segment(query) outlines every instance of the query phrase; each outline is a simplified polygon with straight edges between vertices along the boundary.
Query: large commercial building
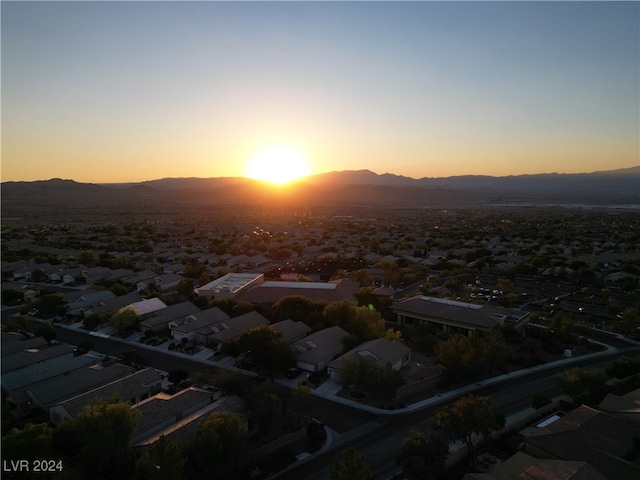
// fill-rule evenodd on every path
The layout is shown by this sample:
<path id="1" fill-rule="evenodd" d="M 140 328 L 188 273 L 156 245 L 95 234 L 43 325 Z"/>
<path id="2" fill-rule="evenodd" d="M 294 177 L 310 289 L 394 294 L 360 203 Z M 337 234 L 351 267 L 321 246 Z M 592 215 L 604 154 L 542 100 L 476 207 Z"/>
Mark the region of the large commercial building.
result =
<path id="1" fill-rule="evenodd" d="M 476 334 L 487 333 L 498 327 L 510 326 L 522 335 L 529 320 L 529 313 L 520 310 L 503 308 L 491 305 L 481 305 L 425 296 L 418 296 L 401 301 L 391 307 L 395 315 L 398 324 L 412 326 L 420 324 L 428 324 L 439 330 L 470 336 Z"/>

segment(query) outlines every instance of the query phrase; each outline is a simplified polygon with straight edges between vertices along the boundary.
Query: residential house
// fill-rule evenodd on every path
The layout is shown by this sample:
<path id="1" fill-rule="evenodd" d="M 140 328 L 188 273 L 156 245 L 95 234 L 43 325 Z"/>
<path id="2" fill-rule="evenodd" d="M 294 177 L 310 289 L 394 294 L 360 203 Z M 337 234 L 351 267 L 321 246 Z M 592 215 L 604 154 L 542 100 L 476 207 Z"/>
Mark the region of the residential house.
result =
<path id="1" fill-rule="evenodd" d="M 212 392 L 193 387 L 189 387 L 172 395 L 162 392 L 156 394 L 134 405 L 131 409 L 141 414 L 132 435 L 132 443 L 135 444 L 155 435 L 205 407 L 213 402 L 213 396 Z"/>
<path id="2" fill-rule="evenodd" d="M 295 355 L 298 368 L 311 372 L 317 372 L 325 369 L 329 364 L 333 360 L 343 351 L 343 340 L 349 334 L 339 326 L 333 326 L 316 332 L 307 336 L 291 345 L 293 351 Z"/>
<path id="3" fill-rule="evenodd" d="M 108 276 L 111 270 L 109 268 L 100 266 L 96 266 L 89 268 L 84 268 L 81 274 L 84 279 L 84 282 L 88 285 L 93 285 L 100 282 L 104 281 Z"/>
<path id="4" fill-rule="evenodd" d="M 90 292 L 86 292 L 78 298 L 68 303 L 68 312 L 69 314 L 82 317 L 85 316 L 85 312 L 93 307 L 99 306 L 102 302 L 117 297 L 114 293 L 108 290 L 99 290 L 101 291 Z"/>
<path id="5" fill-rule="evenodd" d="M 252 311 L 245 314 L 211 325 L 211 333 L 208 333 L 205 338 L 205 344 L 213 348 L 220 349 L 221 345 L 226 341 L 234 339 L 238 337 L 244 332 L 260 325 L 268 325 L 269 321 L 256 311 Z"/>
<path id="6" fill-rule="evenodd" d="M 134 309 L 137 313 L 137 317 L 139 321 L 144 320 L 149 317 L 155 316 L 158 311 L 167 308 L 167 306 L 163 301 L 156 297 L 148 299 L 144 299 L 130 304 L 124 308 L 130 308 Z"/>
<path id="7" fill-rule="evenodd" d="M 608 479 L 585 461 L 574 461 L 539 459 L 522 452 L 518 452 L 506 460 L 498 464 L 488 473 L 467 473 L 462 480 L 606 480 Z"/>
<path id="8" fill-rule="evenodd" d="M 177 341 L 181 341 L 184 339 L 191 341 L 195 340 L 201 343 L 205 343 L 205 336 L 213 331 L 211 327 L 230 318 L 227 314 L 217 307 L 213 307 L 205 310 L 190 314 L 184 317 L 178 318 L 169 322 L 168 327 L 171 331 L 172 337 Z"/>
<path id="9" fill-rule="evenodd" d="M 610 393 L 604 398 L 598 406 L 598 410 L 609 413 L 619 418 L 638 424 L 640 424 L 640 389 L 638 389 L 623 395 L 618 395 Z"/>
<path id="10" fill-rule="evenodd" d="M 312 328 L 300 321 L 295 322 L 291 319 L 287 319 L 270 325 L 272 329 L 282 334 L 281 337 L 284 342 L 289 344 L 299 340 L 308 335 Z"/>
<path id="11" fill-rule="evenodd" d="M 344 360 L 348 359 L 352 361 L 359 362 L 362 358 L 373 362 L 380 367 L 390 364 L 393 369 L 399 371 L 411 361 L 411 349 L 405 345 L 397 341 L 392 341 L 385 338 L 380 338 L 365 342 L 358 346 L 350 350 L 328 364 L 328 371 L 331 378 L 339 381 L 341 373 L 344 367 Z"/>
<path id="12" fill-rule="evenodd" d="M 5 357 L 21 352 L 27 351 L 31 349 L 37 349 L 44 348 L 49 344 L 44 338 L 39 336 L 35 337 L 26 337 L 22 334 L 17 332 L 2 332 L 1 337 L 1 344 L 0 353 L 3 363 Z"/>
<path id="13" fill-rule="evenodd" d="M 152 395 L 159 393 L 161 388 L 162 374 L 152 368 L 145 368 L 131 373 L 127 375 L 56 404 L 49 409 L 50 422 L 57 424 L 67 419 L 74 418 L 81 412 L 84 407 L 98 400 L 105 401 L 116 396 L 122 400 L 132 404 L 137 403 Z"/>
<path id="14" fill-rule="evenodd" d="M 582 405 L 554 421 L 539 428 L 529 437 L 525 439 L 522 451 L 537 458 L 587 462 L 608 479 L 633 479 L 640 478 L 640 459 L 637 454 L 637 443 L 640 436 L 640 425 L 616 417 L 584 405 Z"/>
<path id="15" fill-rule="evenodd" d="M 200 312 L 200 309 L 195 305 L 188 301 L 180 303 L 153 310 L 151 313 L 143 316 L 139 313 L 140 322 L 139 327 L 142 332 L 149 330 L 159 332 L 170 327 L 168 323 L 188 316 Z"/>
<path id="16" fill-rule="evenodd" d="M 159 275 L 155 272 L 151 270 L 146 269 L 131 275 L 125 277 L 121 280 L 123 284 L 128 285 L 135 287 L 136 291 L 141 292 L 147 291 L 151 287 L 155 285 L 155 280 Z"/>
<path id="17" fill-rule="evenodd" d="M 40 340 L 43 342 L 17 352 L 5 355 L 3 351 L 1 366 L 1 372 L 3 375 L 9 372 L 17 370 L 36 364 L 50 360 L 50 359 L 64 355 L 68 355 L 73 353 L 73 347 L 66 344 L 56 344 L 50 345 L 40 337 L 35 337 L 35 340 Z"/>
<path id="18" fill-rule="evenodd" d="M 137 453 L 141 454 L 162 436 L 171 440 L 185 443 L 190 441 L 194 438 L 201 423 L 213 413 L 227 411 L 235 413 L 242 419 L 245 429 L 248 430 L 247 418 L 241 414 L 246 408 L 242 399 L 235 395 L 218 398 L 218 395 L 208 393 L 212 400 L 203 407 L 189 414 L 184 411 L 175 413 L 174 417 L 168 417 L 160 415 L 155 417 L 158 422 L 164 424 L 156 426 L 151 420 L 144 423 L 151 427 L 145 432 L 140 431 L 136 436 L 133 446 Z M 171 402 L 171 398 L 164 401 Z"/>
<path id="19" fill-rule="evenodd" d="M 176 288 L 183 279 L 184 281 L 184 277 L 178 274 L 174 273 L 166 273 L 159 276 L 154 279 L 155 288 L 163 292 L 165 292 Z"/>
<path id="20" fill-rule="evenodd" d="M 71 351 L 39 363 L 33 364 L 2 374 L 1 380 L 3 393 L 5 394 L 9 404 L 15 407 L 14 413 L 19 417 L 28 413 L 35 408 L 47 409 L 50 402 L 59 401 L 69 396 L 81 393 L 83 387 L 90 388 L 94 386 L 91 382 L 96 380 L 101 383 L 121 375 L 119 371 L 102 367 L 100 358 L 89 355 L 75 356 Z"/>
<path id="21" fill-rule="evenodd" d="M 103 318 L 108 317 L 122 308 L 128 306 L 136 304 L 142 300 L 141 296 L 136 291 L 122 296 L 116 296 L 115 298 L 111 298 L 99 301 L 97 305 L 85 308 L 84 311 L 84 316 L 87 317 L 95 315 Z"/>
<path id="22" fill-rule="evenodd" d="M 391 307 L 398 324 L 411 326 L 419 324 L 428 324 L 439 330 L 470 336 L 476 334 L 487 333 L 499 327 L 510 326 L 524 336 L 525 328 L 529 321 L 529 313 L 520 310 L 508 309 L 491 305 L 482 305 L 424 296 L 416 296 L 396 303 Z"/>

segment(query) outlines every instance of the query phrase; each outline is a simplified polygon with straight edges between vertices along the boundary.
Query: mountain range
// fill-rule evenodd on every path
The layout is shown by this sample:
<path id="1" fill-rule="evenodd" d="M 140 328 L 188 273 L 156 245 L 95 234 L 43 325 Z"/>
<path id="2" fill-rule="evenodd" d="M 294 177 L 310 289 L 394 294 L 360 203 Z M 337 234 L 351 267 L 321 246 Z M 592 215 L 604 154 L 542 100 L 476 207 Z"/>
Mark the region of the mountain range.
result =
<path id="1" fill-rule="evenodd" d="M 547 204 L 640 205 L 640 166 L 625 169 L 581 174 L 561 174 L 555 173 L 499 177 L 474 175 L 418 179 L 386 173 L 378 174 L 368 170 L 330 172 L 306 177 L 283 187 L 275 187 L 259 181 L 238 177 L 198 178 L 166 178 L 135 183 L 94 184 L 59 179 L 25 182 L 2 182 L 1 187 L 2 208 L 13 205 L 64 205 L 116 203 L 159 204 L 165 202 L 221 204 L 250 204 L 283 203 L 294 205 L 352 205 L 426 207 L 440 207 L 512 204 Z"/>

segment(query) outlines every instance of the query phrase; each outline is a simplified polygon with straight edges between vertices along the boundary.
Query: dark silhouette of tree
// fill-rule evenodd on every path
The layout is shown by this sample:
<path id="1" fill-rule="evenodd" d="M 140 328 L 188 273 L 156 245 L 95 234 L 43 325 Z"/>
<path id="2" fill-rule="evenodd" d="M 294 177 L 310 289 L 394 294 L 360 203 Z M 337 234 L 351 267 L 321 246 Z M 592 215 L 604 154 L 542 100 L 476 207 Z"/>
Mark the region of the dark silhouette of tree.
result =
<path id="1" fill-rule="evenodd" d="M 24 292 L 14 288 L 2 290 L 2 296 L 1 294 L 3 304 L 8 306 L 21 305 L 24 301 Z"/>
<path id="2" fill-rule="evenodd" d="M 474 377 L 484 368 L 485 362 L 483 349 L 483 345 L 477 340 L 472 337 L 460 335 L 453 335 L 447 339 L 439 342 L 435 347 L 434 352 L 441 366 L 444 375 L 451 380 Z"/>
<path id="3" fill-rule="evenodd" d="M 82 445 L 80 460 L 89 471 L 99 474 L 113 474 L 129 472 L 133 465 L 133 456 L 131 446 L 131 438 L 140 414 L 131 408 L 129 404 L 122 401 L 116 396 L 106 401 L 98 400 L 84 408 L 76 418 L 75 422 L 78 439 Z"/>
<path id="4" fill-rule="evenodd" d="M 56 315 L 65 315 L 67 308 L 67 301 L 63 295 L 55 293 L 50 293 L 42 296 L 39 303 L 39 309 L 42 316 L 46 317 Z"/>
<path id="5" fill-rule="evenodd" d="M 298 380 L 296 388 L 292 390 L 290 398 L 291 406 L 298 416 L 298 429 L 301 428 L 301 420 L 304 415 L 308 414 L 311 404 L 311 389 Z"/>
<path id="6" fill-rule="evenodd" d="M 581 395 L 586 394 L 592 399 L 596 400 L 603 396 L 606 392 L 606 386 L 607 376 L 604 369 L 595 368 L 584 370 L 575 367 L 559 373 L 556 377 L 566 394 L 574 398 L 580 397 Z"/>
<path id="7" fill-rule="evenodd" d="M 502 415 L 491 408 L 491 398 L 487 396 L 466 395 L 460 398 L 455 402 L 436 413 L 436 429 L 448 439 L 463 441 L 467 446 L 470 454 L 474 453 L 474 439 L 479 436 L 488 436 L 491 432 L 498 430 L 504 426 L 505 420 Z"/>
<path id="8" fill-rule="evenodd" d="M 287 344 L 283 342 L 281 334 L 268 325 L 260 325 L 249 330 L 241 334 L 238 340 L 238 345 L 239 349 L 248 359 L 264 368 L 268 370 L 283 370 L 291 366 L 294 361 L 294 357 L 293 353 Z"/>
<path id="9" fill-rule="evenodd" d="M 289 296 L 285 296 L 273 304 L 272 310 L 277 320 L 283 320 L 290 319 L 294 321 L 305 321 L 314 313 L 322 312 L 326 303 L 324 302 L 316 302 L 306 297 L 297 295 L 293 295 Z M 310 323 L 309 326 L 314 327 Z"/>
<path id="10" fill-rule="evenodd" d="M 57 330 L 52 323 L 46 322 L 38 325 L 35 330 L 35 334 L 42 337 L 49 343 L 57 337 Z"/>
<path id="11" fill-rule="evenodd" d="M 444 437 L 435 433 L 427 435 L 421 432 L 413 431 L 403 440 L 400 453 L 396 457 L 396 462 L 402 469 L 403 474 L 410 480 L 434 480 L 440 477 L 444 470 L 445 460 L 449 453 L 449 447 L 448 443 Z"/>
<path id="12" fill-rule="evenodd" d="M 359 453 L 355 447 L 351 446 L 345 449 L 332 460 L 329 469 L 332 480 L 373 480 L 375 476 L 374 472 L 364 463 L 364 456 Z"/>
<path id="13" fill-rule="evenodd" d="M 3 461 L 16 460 L 30 460 L 46 458 L 51 458 L 53 439 L 53 429 L 45 423 L 34 424 L 29 423 L 21 429 L 14 428 L 2 438 L 2 453 Z"/>
<path id="14" fill-rule="evenodd" d="M 176 386 L 178 386 L 182 381 L 187 379 L 189 375 L 187 371 L 183 369 L 177 368 L 179 369 L 174 369 L 169 372 L 168 375 L 168 380 Z"/>
<path id="15" fill-rule="evenodd" d="M 233 470 L 237 470 L 238 462 L 246 447 L 247 436 L 244 423 L 237 414 L 230 412 L 215 412 L 208 417 L 198 428 L 193 446 L 195 464 L 200 472 L 205 473 L 210 477 Z"/>
<path id="16" fill-rule="evenodd" d="M 147 450 L 138 460 L 136 464 L 136 478 L 139 480 L 181 480 L 185 478 L 185 469 L 186 459 L 183 454 L 183 449 L 181 445 L 168 439 L 167 437 L 161 436 L 158 440 L 151 445 Z"/>

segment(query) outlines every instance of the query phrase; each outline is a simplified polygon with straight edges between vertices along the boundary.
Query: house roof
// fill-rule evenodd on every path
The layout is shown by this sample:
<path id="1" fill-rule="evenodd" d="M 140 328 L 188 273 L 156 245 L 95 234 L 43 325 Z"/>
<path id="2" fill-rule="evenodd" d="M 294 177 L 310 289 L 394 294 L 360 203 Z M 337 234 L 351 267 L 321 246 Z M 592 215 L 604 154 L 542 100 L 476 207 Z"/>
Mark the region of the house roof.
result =
<path id="1" fill-rule="evenodd" d="M 282 336 L 282 340 L 286 343 L 288 343 L 296 339 L 306 335 L 311 331 L 311 327 L 300 321 L 296 322 L 290 319 L 288 319 L 272 324 L 271 326 L 275 331 L 280 332 Z"/>
<path id="2" fill-rule="evenodd" d="M 507 321 L 517 321 L 527 316 L 527 312 L 486 305 L 481 305 L 425 296 L 417 296 L 399 302 L 391 307 L 394 312 L 401 314 L 439 320 L 472 328 L 491 329 Z"/>
<path id="3" fill-rule="evenodd" d="M 100 301 L 99 305 L 97 306 L 86 309 L 85 314 L 90 315 L 99 315 L 115 311 L 123 307 L 125 307 L 141 300 L 141 297 L 136 291 L 125 295 Z"/>
<path id="4" fill-rule="evenodd" d="M 149 445 L 157 441 L 162 435 L 172 440 L 193 440 L 199 426 L 209 414 L 219 411 L 241 412 L 244 408 L 244 403 L 242 399 L 236 395 L 232 395 L 221 398 L 215 402 L 211 403 L 163 429 L 156 432 L 145 438 L 138 439 L 134 446 L 138 447 Z"/>
<path id="5" fill-rule="evenodd" d="M 330 363 L 328 367 L 338 370 L 342 369 L 342 360 L 346 358 L 358 361 L 361 359 L 368 359 L 373 361 L 378 365 L 383 366 L 390 362 L 393 365 L 411 352 L 410 348 L 396 340 L 392 341 L 385 338 L 380 338 L 365 342 L 345 353 Z"/>
<path id="6" fill-rule="evenodd" d="M 140 301 L 129 304 L 127 307 L 131 307 L 136 309 L 138 316 L 143 316 L 157 311 L 162 309 L 167 308 L 167 305 L 158 298 L 154 297 L 149 299 L 144 299 Z"/>
<path id="7" fill-rule="evenodd" d="M 548 459 L 538 459 L 532 456 L 522 452 L 518 452 L 504 462 L 498 465 L 492 470 L 490 479 L 501 480 L 606 480 L 606 477 L 592 467 L 587 462 L 581 461 L 572 461 Z"/>
<path id="8" fill-rule="evenodd" d="M 245 314 L 214 324 L 220 330 L 209 335 L 209 338 L 221 342 L 237 337 L 245 331 L 257 326 L 270 323 L 267 319 L 259 313 L 255 311 L 252 311 Z"/>
<path id="9" fill-rule="evenodd" d="M 15 353 L 8 355 L 2 357 L 1 370 L 3 374 L 35 364 L 40 363 L 59 356 L 71 354 L 74 348 L 66 344 L 50 345 L 46 344 L 35 347 L 31 347 Z"/>
<path id="10" fill-rule="evenodd" d="M 105 400 L 117 395 L 124 401 L 135 398 L 149 391 L 149 385 L 162 379 L 162 375 L 152 368 L 146 368 L 141 370 L 135 371 L 130 374 L 73 397 L 58 404 L 56 407 L 64 409 L 70 417 L 75 417 L 87 405 L 91 404 L 98 399 Z"/>
<path id="11" fill-rule="evenodd" d="M 611 479 L 640 478 L 640 466 L 621 458 L 631 450 L 634 444 L 634 438 L 640 438 L 640 425 L 622 420 L 612 415 L 582 405 L 549 425 L 540 429 L 527 439 L 526 443 L 559 459 L 587 462 L 606 477 Z"/>
<path id="12" fill-rule="evenodd" d="M 25 338 L 25 336 L 17 332 L 2 332 L 0 353 L 3 359 L 6 356 L 13 354 L 32 348 L 36 348 L 46 346 L 47 342 L 44 338 L 39 336 L 30 338 Z"/>
<path id="13" fill-rule="evenodd" d="M 48 379 L 44 381 L 29 387 L 28 393 L 34 402 L 46 408 L 51 406 L 64 400 L 90 390 L 98 386 L 129 374 L 134 371 L 134 368 L 119 363 L 106 367 L 96 365 L 87 366 L 75 370 L 66 375 Z"/>
<path id="14" fill-rule="evenodd" d="M 134 442 L 141 437 L 148 436 L 164 427 L 168 424 L 172 424 L 202 408 L 212 402 L 212 396 L 211 392 L 192 387 L 171 395 L 164 393 L 160 393 L 148 398 L 137 404 L 132 408 L 141 414 L 132 436 Z"/>
<path id="15" fill-rule="evenodd" d="M 176 319 L 171 322 L 177 324 L 172 330 L 182 333 L 186 333 L 198 330 L 231 318 L 223 311 L 219 307 L 214 307 L 208 309 L 190 314 L 182 318 Z"/>
<path id="16" fill-rule="evenodd" d="M 245 301 L 258 304 L 263 303 L 274 303 L 286 296 L 302 296 L 319 301 L 334 301 L 347 300 L 351 302 L 356 302 L 355 294 L 359 289 L 359 283 L 344 279 L 333 282 L 310 282 L 268 281 L 263 283 L 257 287 L 240 293 L 235 298 L 236 301 Z"/>
<path id="17" fill-rule="evenodd" d="M 342 339 L 349 334 L 339 326 L 333 326 L 316 332 L 292 344 L 292 349 L 298 360 L 315 365 L 331 361 L 337 355 L 341 353 L 343 349 Z"/>
<path id="18" fill-rule="evenodd" d="M 161 309 L 153 311 L 153 314 L 141 322 L 142 325 L 155 326 L 169 323 L 170 321 L 200 312 L 200 309 L 195 305 L 189 301 L 185 301 L 177 304 L 171 305 Z"/>
<path id="19" fill-rule="evenodd" d="M 64 374 L 73 370 L 94 364 L 96 359 L 87 355 L 75 356 L 71 353 L 55 357 L 50 359 L 45 362 L 34 364 L 3 374 L 1 378 L 2 386 L 10 391 L 28 386 L 42 381 L 52 377 L 62 376 Z"/>

